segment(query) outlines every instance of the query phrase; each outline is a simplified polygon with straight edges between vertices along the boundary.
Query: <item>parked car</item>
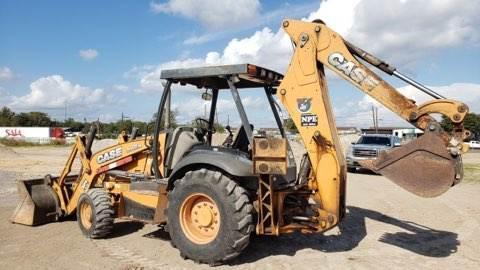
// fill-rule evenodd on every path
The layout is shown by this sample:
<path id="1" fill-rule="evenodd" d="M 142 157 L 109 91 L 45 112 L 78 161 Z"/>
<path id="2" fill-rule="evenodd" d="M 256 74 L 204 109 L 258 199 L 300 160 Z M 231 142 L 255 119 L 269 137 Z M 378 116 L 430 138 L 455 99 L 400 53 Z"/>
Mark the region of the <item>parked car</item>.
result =
<path id="1" fill-rule="evenodd" d="M 390 149 L 401 145 L 400 140 L 397 136 L 392 135 L 378 134 L 366 134 L 361 136 L 357 142 L 352 143 L 352 145 L 348 148 L 346 158 L 347 164 L 347 168 L 349 172 L 353 172 L 362 167 L 359 163 L 359 161 L 367 159 L 376 159 L 381 151 Z"/>
<path id="2" fill-rule="evenodd" d="M 472 149 L 480 149 L 480 141 L 472 141 L 468 142 L 469 147 Z"/>

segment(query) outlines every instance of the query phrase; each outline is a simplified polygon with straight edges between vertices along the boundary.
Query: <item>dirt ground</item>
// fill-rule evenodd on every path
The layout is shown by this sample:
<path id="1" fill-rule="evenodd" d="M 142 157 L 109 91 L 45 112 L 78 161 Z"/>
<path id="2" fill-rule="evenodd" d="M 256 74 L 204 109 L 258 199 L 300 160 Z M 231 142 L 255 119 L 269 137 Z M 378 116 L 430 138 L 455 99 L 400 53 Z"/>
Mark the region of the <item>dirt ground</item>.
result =
<path id="1" fill-rule="evenodd" d="M 442 196 L 432 199 L 424 199 L 416 197 L 399 188 L 381 176 L 364 173 L 349 173 L 348 178 L 347 202 L 348 214 L 340 226 L 322 235 L 307 235 L 295 234 L 278 237 L 254 237 L 246 251 L 229 265 L 219 266 L 214 269 L 410 269 L 480 269 L 480 184 L 472 182 L 463 182 Z M 103 240 L 89 240 L 83 237 L 75 220 L 71 220 L 34 227 L 11 224 L 8 220 L 17 202 L 15 179 L 42 177 L 45 173 L 58 174 L 69 152 L 69 147 L 48 147 L 8 148 L 0 146 L 0 269 L 209 269 L 207 265 L 199 265 L 181 258 L 178 251 L 169 244 L 169 235 L 156 226 L 119 220 L 115 225 L 115 232 L 110 238 Z M 464 162 L 470 164 L 480 164 L 480 152 L 465 155 Z"/>

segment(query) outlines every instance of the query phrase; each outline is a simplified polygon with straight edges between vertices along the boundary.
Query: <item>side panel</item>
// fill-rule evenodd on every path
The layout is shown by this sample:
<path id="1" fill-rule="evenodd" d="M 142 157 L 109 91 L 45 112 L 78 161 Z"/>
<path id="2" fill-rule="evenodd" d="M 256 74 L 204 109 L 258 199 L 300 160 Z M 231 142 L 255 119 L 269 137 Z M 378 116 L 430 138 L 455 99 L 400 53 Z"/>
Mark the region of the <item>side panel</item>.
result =
<path id="1" fill-rule="evenodd" d="M 148 146 L 144 144 L 145 140 L 141 139 L 128 142 L 117 144 L 111 146 L 97 152 L 88 160 L 85 156 L 83 148 L 78 150 L 80 152 L 82 163 L 87 162 L 84 165 L 85 170 L 88 171 L 83 173 L 79 183 L 75 186 L 71 196 L 68 202 L 66 211 L 68 215 L 75 211 L 78 200 L 81 194 L 91 188 L 93 184 L 101 174 L 109 170 L 124 166 L 130 162 L 132 162 L 138 154 L 148 149 Z M 77 146 L 82 146 L 81 142 L 77 142 Z M 137 168 L 140 170 L 143 168 Z"/>

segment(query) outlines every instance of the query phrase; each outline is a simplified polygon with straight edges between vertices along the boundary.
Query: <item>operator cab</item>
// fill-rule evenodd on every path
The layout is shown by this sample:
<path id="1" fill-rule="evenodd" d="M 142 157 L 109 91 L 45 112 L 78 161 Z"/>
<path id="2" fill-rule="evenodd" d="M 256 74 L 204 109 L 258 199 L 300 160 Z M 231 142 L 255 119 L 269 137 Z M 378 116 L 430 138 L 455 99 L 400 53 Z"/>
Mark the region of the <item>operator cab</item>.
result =
<path id="1" fill-rule="evenodd" d="M 192 159 L 197 154 L 202 153 L 206 158 L 195 162 L 210 162 L 214 165 L 224 162 L 231 158 L 244 160 L 250 164 L 249 172 L 251 177 L 253 133 L 254 127 L 249 121 L 239 94 L 240 89 L 251 88 L 249 89 L 260 88 L 266 96 L 282 139 L 286 136 L 282 125 L 282 121 L 277 110 L 278 105 L 273 97 L 282 78 L 282 74 L 250 64 L 242 64 L 240 65 L 230 65 L 194 68 L 163 70 L 160 78 L 166 81 L 158 113 L 159 118 L 170 119 L 170 104 L 171 96 L 175 97 L 177 86 L 190 87 L 194 86 L 198 89 L 205 106 L 203 117 L 197 117 L 190 126 L 177 127 L 169 130 L 168 124 L 162 131 L 158 124 L 154 135 L 158 137 L 159 133 L 166 133 L 164 172 L 166 177 L 170 177 L 178 171 L 180 167 L 185 165 L 187 157 Z M 233 130 L 229 125 L 226 129 L 226 138 L 219 142 L 214 142 L 215 127 L 218 116 L 218 98 L 221 91 L 230 92 L 232 97 L 239 117 L 241 121 L 241 125 Z M 295 180 L 296 168 L 292 153 L 288 146 L 290 159 L 288 169 L 289 173 L 285 178 L 285 183 Z M 223 160 L 213 161 L 214 157 Z M 207 105 L 210 109 L 207 115 Z M 158 149 L 158 140 L 154 140 L 157 144 Z M 154 162 L 158 159 L 154 157 Z"/>

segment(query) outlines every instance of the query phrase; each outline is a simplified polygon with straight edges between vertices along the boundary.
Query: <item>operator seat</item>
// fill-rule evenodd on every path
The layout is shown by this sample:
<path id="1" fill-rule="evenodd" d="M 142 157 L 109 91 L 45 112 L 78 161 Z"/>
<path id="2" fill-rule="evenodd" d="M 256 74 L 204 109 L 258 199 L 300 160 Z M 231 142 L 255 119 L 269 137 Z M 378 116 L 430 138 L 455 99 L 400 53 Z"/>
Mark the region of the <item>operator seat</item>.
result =
<path id="1" fill-rule="evenodd" d="M 239 130 L 233 142 L 231 147 L 234 149 L 237 149 L 243 152 L 244 152 L 248 153 L 248 149 L 249 141 L 245 130 L 243 126 L 243 124 L 239 129 Z M 252 132 L 254 128 L 254 127 L 251 123 L 250 125 Z"/>
<path id="2" fill-rule="evenodd" d="M 187 152 L 195 145 L 203 144 L 204 142 L 200 141 L 195 134 L 193 128 L 189 127 L 178 127 L 169 135 L 166 143 L 166 147 L 165 151 L 166 155 L 165 164 L 166 170 L 169 171 L 175 167 L 175 166 L 185 154 Z"/>

